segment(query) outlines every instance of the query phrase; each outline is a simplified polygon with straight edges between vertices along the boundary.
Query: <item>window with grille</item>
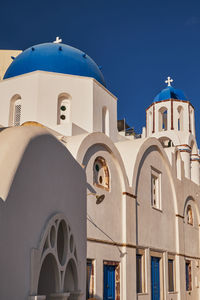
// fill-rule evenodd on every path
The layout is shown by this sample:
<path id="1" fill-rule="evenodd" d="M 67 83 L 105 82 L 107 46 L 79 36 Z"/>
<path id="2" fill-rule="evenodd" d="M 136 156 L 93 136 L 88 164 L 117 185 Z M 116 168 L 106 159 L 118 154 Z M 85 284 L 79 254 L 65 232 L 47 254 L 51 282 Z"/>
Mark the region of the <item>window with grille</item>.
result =
<path id="1" fill-rule="evenodd" d="M 18 126 L 20 125 L 21 115 L 21 103 L 18 102 L 20 101 L 16 101 L 14 111 L 14 126 Z"/>

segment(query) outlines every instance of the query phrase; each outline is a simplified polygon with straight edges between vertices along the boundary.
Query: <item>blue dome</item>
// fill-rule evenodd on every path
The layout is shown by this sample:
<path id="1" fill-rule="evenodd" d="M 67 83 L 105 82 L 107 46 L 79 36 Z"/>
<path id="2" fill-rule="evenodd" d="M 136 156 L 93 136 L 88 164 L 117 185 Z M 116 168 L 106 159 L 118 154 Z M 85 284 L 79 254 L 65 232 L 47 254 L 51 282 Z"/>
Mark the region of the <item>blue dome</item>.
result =
<path id="1" fill-rule="evenodd" d="M 162 90 L 154 99 L 155 102 L 169 99 L 188 100 L 187 99 L 185 95 L 184 95 L 183 91 L 179 90 L 180 89 L 175 89 L 171 86 L 168 86 L 168 87 Z"/>
<path id="2" fill-rule="evenodd" d="M 64 44 L 50 43 L 44 43 L 28 48 L 15 58 L 11 64 L 8 68 L 4 76 L 4 79 L 10 78 L 16 76 L 38 70 L 60 73 L 76 75 L 90 77 L 94 78 L 98 81 L 105 86 L 105 83 L 103 75 L 96 63 L 87 55 L 83 52 L 77 49 L 70 46 Z"/>

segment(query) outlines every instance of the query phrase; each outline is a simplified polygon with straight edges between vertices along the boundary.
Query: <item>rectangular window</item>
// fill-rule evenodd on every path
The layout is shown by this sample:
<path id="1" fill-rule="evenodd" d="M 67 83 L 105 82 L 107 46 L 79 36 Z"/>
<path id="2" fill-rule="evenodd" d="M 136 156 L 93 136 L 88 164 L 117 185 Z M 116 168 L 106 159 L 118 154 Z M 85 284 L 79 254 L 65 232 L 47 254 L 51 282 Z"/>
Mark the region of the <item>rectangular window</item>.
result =
<path id="1" fill-rule="evenodd" d="M 168 259 L 168 288 L 169 292 L 173 292 L 175 291 L 174 286 L 174 260 L 172 259 Z"/>
<path id="2" fill-rule="evenodd" d="M 151 171 L 151 204 L 154 208 L 161 209 L 161 199 L 160 183 L 161 173 L 152 168 Z"/>
<path id="3" fill-rule="evenodd" d="M 87 272 L 86 281 L 87 279 L 86 286 L 86 299 L 89 299 L 94 297 L 94 260 L 88 259 L 87 260 Z"/>
<path id="4" fill-rule="evenodd" d="M 191 291 L 192 289 L 192 282 L 191 267 L 191 261 L 187 260 L 185 264 L 186 280 L 186 291 Z"/>
<path id="5" fill-rule="evenodd" d="M 136 259 L 136 271 L 137 289 L 137 293 L 144 293 L 145 291 L 145 260 L 144 251 L 142 250 L 137 250 Z"/>

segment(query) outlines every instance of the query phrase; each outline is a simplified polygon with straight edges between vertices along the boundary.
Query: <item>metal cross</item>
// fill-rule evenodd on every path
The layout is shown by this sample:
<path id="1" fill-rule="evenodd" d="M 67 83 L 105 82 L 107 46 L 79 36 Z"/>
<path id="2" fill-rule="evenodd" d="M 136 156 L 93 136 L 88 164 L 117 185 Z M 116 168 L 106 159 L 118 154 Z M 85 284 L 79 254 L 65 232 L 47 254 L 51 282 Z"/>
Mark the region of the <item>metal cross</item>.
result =
<path id="1" fill-rule="evenodd" d="M 168 79 L 164 82 L 168 84 L 168 86 L 171 86 L 171 82 L 174 82 L 172 81 L 174 80 L 169 77 L 166 78 Z"/>
<path id="2" fill-rule="evenodd" d="M 55 41 L 52 42 L 55 43 L 61 43 L 62 41 L 62 39 L 58 37 L 57 36 Z"/>

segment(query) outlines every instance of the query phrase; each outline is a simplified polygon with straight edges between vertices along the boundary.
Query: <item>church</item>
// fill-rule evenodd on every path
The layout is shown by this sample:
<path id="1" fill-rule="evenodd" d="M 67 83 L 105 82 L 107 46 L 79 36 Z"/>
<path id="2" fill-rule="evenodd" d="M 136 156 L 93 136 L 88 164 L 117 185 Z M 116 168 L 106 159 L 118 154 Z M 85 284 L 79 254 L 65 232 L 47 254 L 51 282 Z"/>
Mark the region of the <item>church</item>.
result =
<path id="1" fill-rule="evenodd" d="M 0 259 L 0 299 L 41 300 L 133 300 L 198 300 L 200 296 L 200 247 L 199 243 L 200 217 L 200 181 L 199 154 L 195 134 L 195 121 L 194 108 L 183 92 L 172 85 L 172 79 L 168 77 L 162 91 L 157 95 L 149 95 L 149 106 L 146 110 L 146 123 L 140 135 L 135 134 L 124 121 L 117 121 L 117 98 L 106 87 L 106 82 L 98 65 L 84 52 L 62 43 L 62 39 L 56 38 L 55 42 L 35 45 L 17 54 L 7 66 L 0 84 L 0 170 L 1 174 L 0 191 L 0 232 L 1 236 Z"/>

